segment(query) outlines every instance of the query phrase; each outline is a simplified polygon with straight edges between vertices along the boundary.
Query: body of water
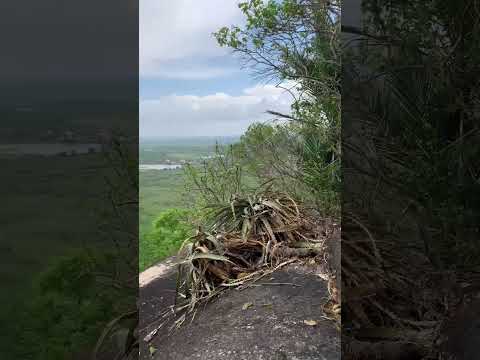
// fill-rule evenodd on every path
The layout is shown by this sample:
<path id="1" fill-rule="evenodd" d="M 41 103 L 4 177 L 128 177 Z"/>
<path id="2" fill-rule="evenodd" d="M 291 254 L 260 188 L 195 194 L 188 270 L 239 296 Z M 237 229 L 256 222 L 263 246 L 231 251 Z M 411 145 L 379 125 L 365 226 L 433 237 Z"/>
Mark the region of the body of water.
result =
<path id="1" fill-rule="evenodd" d="M 38 155 L 49 156 L 65 154 L 67 155 L 82 154 L 93 152 L 99 152 L 101 149 L 101 144 L 91 143 L 70 144 L 60 143 L 32 143 L 30 144 L 0 144 L 0 155 L 20 156 L 23 155 Z"/>
<path id="2" fill-rule="evenodd" d="M 149 170 L 169 170 L 178 169 L 182 168 L 182 165 L 176 164 L 141 164 L 139 165 L 139 169 L 140 171 Z"/>

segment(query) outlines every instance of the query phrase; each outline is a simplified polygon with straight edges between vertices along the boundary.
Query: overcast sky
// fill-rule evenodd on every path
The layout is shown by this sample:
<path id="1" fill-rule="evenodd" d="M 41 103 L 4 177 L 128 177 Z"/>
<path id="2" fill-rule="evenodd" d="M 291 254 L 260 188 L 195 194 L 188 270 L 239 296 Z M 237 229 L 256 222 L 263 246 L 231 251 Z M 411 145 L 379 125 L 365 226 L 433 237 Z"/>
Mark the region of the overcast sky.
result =
<path id="1" fill-rule="evenodd" d="M 164 1 L 152 0 L 140 0 L 140 136 L 213 136 L 240 135 L 253 121 L 265 121 L 272 118 L 264 113 L 267 109 L 289 113 L 291 97 L 283 90 L 272 85 L 255 81 L 228 49 L 221 49 L 211 34 L 224 25 L 241 24 L 244 20 L 237 6 L 238 0 L 210 0 L 206 1 L 190 0 Z"/>

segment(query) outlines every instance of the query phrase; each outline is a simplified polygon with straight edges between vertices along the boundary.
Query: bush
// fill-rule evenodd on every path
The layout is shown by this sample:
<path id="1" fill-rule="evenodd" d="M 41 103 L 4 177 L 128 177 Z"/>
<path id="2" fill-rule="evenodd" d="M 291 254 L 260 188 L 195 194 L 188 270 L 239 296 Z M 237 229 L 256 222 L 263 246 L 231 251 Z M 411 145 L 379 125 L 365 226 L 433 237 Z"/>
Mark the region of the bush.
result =
<path id="1" fill-rule="evenodd" d="M 152 230 L 141 240 L 140 247 L 140 257 L 139 266 L 141 271 L 158 261 L 174 254 L 180 247 L 184 240 L 190 236 L 192 232 L 192 226 L 188 224 L 187 220 L 190 214 L 189 210 L 177 209 L 171 209 L 161 212 L 153 222 Z"/>
<path id="2" fill-rule="evenodd" d="M 109 285 L 107 281 L 100 281 L 98 273 L 108 274 L 113 265 L 112 257 L 106 255 L 81 250 L 50 265 L 47 270 L 41 273 L 33 283 L 33 292 L 23 304 L 19 304 L 16 313 L 18 314 L 15 344 L 17 358 L 27 359 L 50 360 L 70 359 L 86 352 L 90 353 L 94 346 L 106 323 L 119 312 L 123 312 L 133 300 L 123 289 L 118 289 Z M 135 296 L 133 290 L 130 295 Z"/>

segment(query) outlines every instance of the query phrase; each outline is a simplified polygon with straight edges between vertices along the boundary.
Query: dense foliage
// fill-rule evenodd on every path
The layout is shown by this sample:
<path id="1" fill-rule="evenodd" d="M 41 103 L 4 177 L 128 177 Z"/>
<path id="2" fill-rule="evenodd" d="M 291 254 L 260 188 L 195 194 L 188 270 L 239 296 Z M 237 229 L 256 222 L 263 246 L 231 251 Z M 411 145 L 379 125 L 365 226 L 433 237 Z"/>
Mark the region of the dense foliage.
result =
<path id="1" fill-rule="evenodd" d="M 343 98 L 343 182 L 342 275 L 344 291 L 342 314 L 344 354 L 346 358 L 398 358 L 405 355 L 409 343 L 408 358 L 467 358 L 461 344 L 462 354 L 441 354 L 449 337 L 445 329 L 453 327 L 450 322 L 459 306 L 469 301 L 469 285 L 479 283 L 473 272 L 479 267 L 478 227 L 480 210 L 478 200 L 479 148 L 478 116 L 480 71 L 478 59 L 479 36 L 478 7 L 475 1 L 451 2 L 441 0 L 423 1 L 397 1 L 365 0 L 362 28 L 346 28 L 354 37 L 355 48 L 343 56 L 343 85 L 350 95 Z M 369 292 L 369 296 L 357 296 L 364 291 Z M 460 334 L 466 330 L 462 323 Z"/>
<path id="2" fill-rule="evenodd" d="M 82 352 L 89 354 L 107 320 L 127 309 L 130 301 L 123 290 L 118 288 L 114 282 L 109 281 L 108 274 L 112 272 L 112 268 L 114 257 L 96 254 L 86 251 L 81 251 L 60 259 L 37 277 L 34 283 L 34 287 L 31 297 L 26 300 L 26 305 L 18 310 L 21 337 L 16 342 L 17 355 L 23 358 L 44 359 L 68 359 Z M 132 288 L 131 296 L 135 295 Z"/>
<path id="3" fill-rule="evenodd" d="M 293 193 L 304 200 L 313 204 L 321 213 L 334 214 L 339 212 L 340 156 L 340 57 L 339 51 L 340 3 L 335 1 L 301 0 L 268 1 L 251 0 L 239 3 L 239 7 L 246 18 L 246 25 L 242 27 L 234 26 L 221 28 L 215 35 L 220 45 L 229 47 L 243 59 L 257 77 L 270 81 L 275 81 L 293 96 L 292 114 L 281 114 L 272 109 L 266 109 L 279 120 L 275 125 L 253 124 L 235 147 L 233 155 L 240 159 L 242 165 L 263 182 L 271 180 L 272 185 Z"/>
<path id="4" fill-rule="evenodd" d="M 479 12 L 473 0 L 458 4 L 439 0 L 431 1 L 412 1 L 385 4 L 381 1 L 370 0 L 364 3 L 364 9 L 368 15 L 365 28 L 370 38 L 362 48 L 361 59 L 357 63 L 369 64 L 370 88 L 364 95 L 370 105 L 371 119 L 377 128 L 376 143 L 382 159 L 391 158 L 390 164 L 374 162 L 379 173 L 389 181 L 403 179 L 396 190 L 415 201 L 423 221 L 430 229 L 424 233 L 427 243 L 427 254 L 435 266 L 442 268 L 470 266 L 478 266 L 479 255 L 476 244 L 480 209 L 476 200 L 479 194 L 478 180 L 479 176 L 478 119 L 480 69 L 479 65 L 479 24 L 477 20 Z M 392 172 L 392 162 L 398 167 Z"/>
<path id="5" fill-rule="evenodd" d="M 139 262 L 140 271 L 157 261 L 174 254 L 178 249 L 186 238 L 190 236 L 193 228 L 187 222 L 189 211 L 181 209 L 169 209 L 161 212 L 153 222 L 152 228 L 143 241 Z"/>
<path id="6" fill-rule="evenodd" d="M 92 357 L 97 340 L 101 343 L 98 348 L 98 353 L 107 358 L 131 353 L 133 348 L 133 330 L 136 325 L 136 302 L 138 291 L 137 273 L 138 269 L 138 244 L 137 239 L 138 217 L 138 165 L 135 149 L 129 141 L 113 139 L 108 150 L 102 153 L 102 164 L 95 169 L 102 175 L 102 191 L 96 195 L 101 199 L 95 209 L 98 222 L 90 225 L 92 238 L 83 239 L 83 244 L 77 244 L 77 250 L 54 261 L 50 260 L 44 271 L 32 279 L 31 291 L 15 305 L 14 330 L 7 334 L 13 346 L 13 358 L 32 359 L 70 359 Z M 115 330 L 105 338 L 101 336 L 106 326 L 113 318 L 120 319 L 111 329 Z"/>

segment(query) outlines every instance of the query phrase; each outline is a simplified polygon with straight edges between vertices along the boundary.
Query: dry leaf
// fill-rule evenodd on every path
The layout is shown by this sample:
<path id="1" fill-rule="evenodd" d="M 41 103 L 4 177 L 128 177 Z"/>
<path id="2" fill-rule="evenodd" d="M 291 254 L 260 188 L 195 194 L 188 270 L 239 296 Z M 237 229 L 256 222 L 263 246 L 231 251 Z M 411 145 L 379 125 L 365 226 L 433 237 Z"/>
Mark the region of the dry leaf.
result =
<path id="1" fill-rule="evenodd" d="M 144 339 L 145 342 L 149 342 L 157 333 L 158 332 L 158 328 L 155 329 L 145 336 Z"/>
<path id="2" fill-rule="evenodd" d="M 304 323 L 309 326 L 315 326 L 319 323 L 315 320 L 304 320 Z"/>
<path id="3" fill-rule="evenodd" d="M 240 279 L 245 277 L 249 275 L 249 273 L 245 272 L 241 272 L 237 274 L 237 279 Z"/>
<path id="4" fill-rule="evenodd" d="M 246 310 L 252 306 L 253 306 L 253 303 L 251 302 L 246 302 L 248 303 L 244 303 L 242 307 L 242 310 Z"/>

